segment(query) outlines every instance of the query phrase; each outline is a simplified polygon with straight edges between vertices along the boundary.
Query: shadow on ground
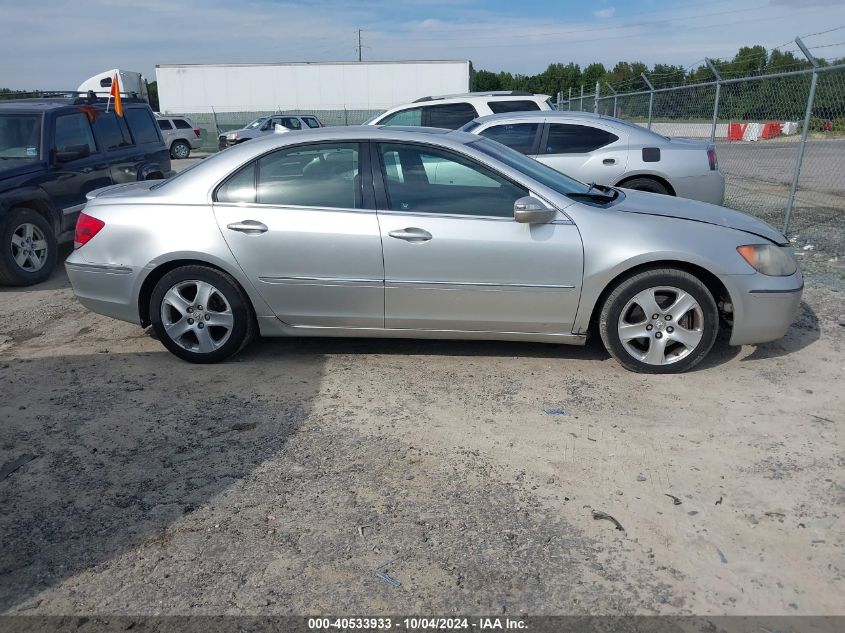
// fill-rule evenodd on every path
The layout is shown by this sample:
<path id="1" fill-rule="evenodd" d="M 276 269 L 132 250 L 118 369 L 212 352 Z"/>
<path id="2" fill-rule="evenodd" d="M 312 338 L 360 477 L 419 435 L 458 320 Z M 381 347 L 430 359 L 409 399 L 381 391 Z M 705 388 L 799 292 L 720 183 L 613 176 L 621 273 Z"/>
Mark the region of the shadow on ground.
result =
<path id="1" fill-rule="evenodd" d="M 195 511 L 236 481 L 246 477 L 265 460 L 280 451 L 310 412 L 313 398 L 319 390 L 323 372 L 321 355 L 311 354 L 254 359 L 247 371 L 238 363 L 194 368 L 163 352 L 152 354 L 94 355 L 0 361 L 0 419 L 4 420 L 0 464 L 24 463 L 0 482 L 0 535 L 3 545 L 0 561 L 0 612 L 69 576 L 104 563 L 160 533 L 170 523 Z M 34 400 L 29 387 L 47 374 L 53 379 L 48 400 Z"/>

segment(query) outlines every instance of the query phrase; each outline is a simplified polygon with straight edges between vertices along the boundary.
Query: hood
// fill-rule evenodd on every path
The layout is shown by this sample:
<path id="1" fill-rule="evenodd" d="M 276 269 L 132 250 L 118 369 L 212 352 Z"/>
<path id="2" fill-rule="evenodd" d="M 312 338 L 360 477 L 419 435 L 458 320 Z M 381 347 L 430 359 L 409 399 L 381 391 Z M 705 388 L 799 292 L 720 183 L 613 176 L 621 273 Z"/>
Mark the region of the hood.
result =
<path id="1" fill-rule="evenodd" d="M 787 245 L 788 241 L 783 234 L 762 220 L 738 211 L 702 202 L 669 196 L 625 189 L 625 199 L 615 207 L 617 211 L 683 219 L 721 226 L 746 232 L 766 239 L 780 245 Z"/>
<path id="2" fill-rule="evenodd" d="M 22 158 L 18 159 L 14 158 L 0 158 L 0 179 L 11 178 L 45 170 L 45 165 L 43 161 Z"/>
<path id="3" fill-rule="evenodd" d="M 112 185 L 94 190 L 86 194 L 88 200 L 107 198 L 129 197 L 148 192 L 151 187 L 162 182 L 161 180 L 146 180 L 143 181 Z"/>

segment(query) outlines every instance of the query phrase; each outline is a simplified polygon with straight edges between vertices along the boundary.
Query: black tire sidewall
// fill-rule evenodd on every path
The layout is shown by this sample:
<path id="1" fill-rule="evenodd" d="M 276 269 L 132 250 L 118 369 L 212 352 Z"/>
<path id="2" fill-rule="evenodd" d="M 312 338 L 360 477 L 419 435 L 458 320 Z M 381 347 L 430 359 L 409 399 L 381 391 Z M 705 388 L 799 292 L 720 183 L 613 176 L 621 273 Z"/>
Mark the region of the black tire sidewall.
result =
<path id="1" fill-rule="evenodd" d="M 644 177 L 630 180 L 623 185 L 626 188 L 649 193 L 653 193 L 663 195 L 671 195 L 670 191 L 661 183 L 653 179 Z"/>
<path id="2" fill-rule="evenodd" d="M 184 360 L 195 363 L 213 363 L 222 361 L 240 351 L 249 341 L 253 329 L 251 325 L 253 317 L 249 301 L 245 293 L 231 276 L 209 267 L 194 265 L 181 267 L 167 273 L 158 281 L 151 294 L 149 312 L 152 326 L 161 343 L 173 354 Z M 205 353 L 192 352 L 181 347 L 166 333 L 161 318 L 161 304 L 166 292 L 176 284 L 188 280 L 198 280 L 210 283 L 222 293 L 232 309 L 233 317 L 233 329 L 225 344 L 213 352 Z"/>
<path id="3" fill-rule="evenodd" d="M 29 208 L 12 208 L 0 222 L 0 276 L 0 283 L 18 286 L 27 286 L 36 284 L 47 280 L 55 269 L 58 253 L 57 241 L 52 225 L 39 213 Z M 29 272 L 20 268 L 12 255 L 11 239 L 13 232 L 23 223 L 30 223 L 39 227 L 44 234 L 47 242 L 47 260 L 40 270 L 33 272 Z"/>
<path id="4" fill-rule="evenodd" d="M 681 373 L 695 366 L 708 354 L 714 343 L 718 334 L 719 316 L 716 302 L 707 287 L 699 280 L 688 273 L 682 271 L 662 270 L 652 270 L 632 277 L 620 283 L 608 297 L 601 312 L 599 325 L 601 337 L 609 353 L 626 369 L 642 373 Z M 701 340 L 696 348 L 684 358 L 671 364 L 656 366 L 645 363 L 630 355 L 619 338 L 617 324 L 623 308 L 633 296 L 645 289 L 661 286 L 669 286 L 681 289 L 691 294 L 701 306 L 704 318 L 704 330 Z"/>

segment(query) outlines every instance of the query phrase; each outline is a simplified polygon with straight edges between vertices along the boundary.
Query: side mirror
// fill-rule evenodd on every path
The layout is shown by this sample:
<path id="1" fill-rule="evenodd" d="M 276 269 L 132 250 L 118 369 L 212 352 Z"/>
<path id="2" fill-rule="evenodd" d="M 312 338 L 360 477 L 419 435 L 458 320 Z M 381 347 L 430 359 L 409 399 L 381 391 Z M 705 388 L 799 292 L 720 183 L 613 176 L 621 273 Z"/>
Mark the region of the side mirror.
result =
<path id="1" fill-rule="evenodd" d="M 514 204 L 514 218 L 516 222 L 534 224 L 547 223 L 553 220 L 556 214 L 555 210 L 547 208 L 542 202 L 535 198 L 529 196 L 518 199 Z"/>

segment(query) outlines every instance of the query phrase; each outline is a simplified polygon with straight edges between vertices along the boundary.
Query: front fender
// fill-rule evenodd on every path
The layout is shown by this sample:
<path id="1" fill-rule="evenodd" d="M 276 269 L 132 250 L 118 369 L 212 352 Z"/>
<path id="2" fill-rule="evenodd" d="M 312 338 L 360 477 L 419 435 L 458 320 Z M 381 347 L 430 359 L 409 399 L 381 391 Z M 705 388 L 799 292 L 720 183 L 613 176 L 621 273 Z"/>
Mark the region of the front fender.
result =
<path id="1" fill-rule="evenodd" d="M 14 208 L 19 207 L 26 207 L 40 212 L 46 216 L 56 234 L 61 233 L 62 212 L 55 205 L 47 193 L 40 187 L 31 185 L 14 188 L 0 194 L 0 216 L 4 215 Z"/>

